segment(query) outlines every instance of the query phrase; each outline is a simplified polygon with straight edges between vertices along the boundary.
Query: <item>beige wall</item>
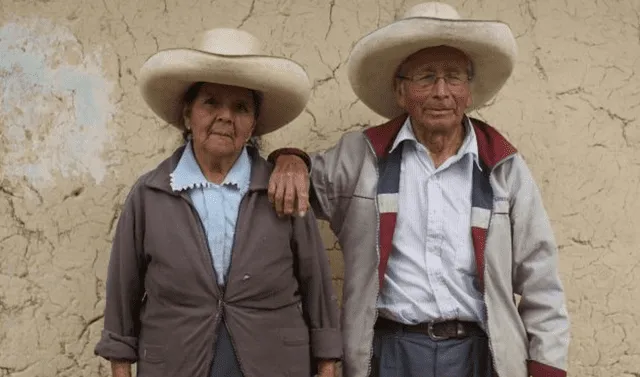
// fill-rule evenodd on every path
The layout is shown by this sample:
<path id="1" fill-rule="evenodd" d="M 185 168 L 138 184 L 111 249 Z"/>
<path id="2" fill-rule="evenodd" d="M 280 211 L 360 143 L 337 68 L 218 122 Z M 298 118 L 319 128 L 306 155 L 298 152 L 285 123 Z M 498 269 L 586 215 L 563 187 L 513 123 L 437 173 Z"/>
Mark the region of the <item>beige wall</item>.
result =
<path id="1" fill-rule="evenodd" d="M 55 376 L 107 376 L 107 365 L 91 354 L 101 331 L 105 275 L 113 226 L 133 179 L 166 157 L 179 142 L 178 132 L 157 120 L 143 104 L 136 87 L 136 74 L 143 60 L 156 50 L 189 43 L 193 33 L 216 26 L 239 26 L 265 39 L 267 51 L 295 58 L 306 67 L 315 85 L 308 108 L 291 126 L 267 138 L 267 149 L 290 144 L 313 150 L 328 147 L 346 130 L 380 120 L 355 99 L 346 78 L 345 63 L 351 46 L 359 37 L 392 20 L 403 7 L 413 5 L 417 0 L 282 0 L 278 1 L 178 0 L 0 0 L 0 172 L 0 377 Z M 640 84 L 640 2 L 636 0 L 513 0 L 453 1 L 463 15 L 508 21 L 517 36 L 520 53 L 515 73 L 494 103 L 477 114 L 502 130 L 526 157 L 540 186 L 560 244 L 560 265 L 572 320 L 571 376 L 640 376 L 640 258 L 637 250 L 640 206 Z M 339 251 L 324 227 L 339 288 L 342 268 Z"/>

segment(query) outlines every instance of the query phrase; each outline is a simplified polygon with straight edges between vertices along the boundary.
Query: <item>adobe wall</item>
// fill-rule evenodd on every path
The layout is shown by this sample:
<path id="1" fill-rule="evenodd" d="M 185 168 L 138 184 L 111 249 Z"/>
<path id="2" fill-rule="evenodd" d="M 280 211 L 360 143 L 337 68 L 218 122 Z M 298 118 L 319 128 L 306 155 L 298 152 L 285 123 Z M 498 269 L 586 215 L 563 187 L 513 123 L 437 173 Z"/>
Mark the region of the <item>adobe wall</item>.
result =
<path id="1" fill-rule="evenodd" d="M 417 1 L 377 0 L 188 1 L 96 0 L 1 0 L 0 11 L 0 377 L 71 377 L 108 376 L 108 365 L 91 353 L 101 331 L 105 278 L 111 238 L 121 205 L 135 178 L 169 155 L 181 140 L 175 129 L 160 122 L 145 106 L 136 87 L 136 76 L 143 61 L 156 50 L 189 44 L 191 36 L 207 28 L 222 26 L 240 27 L 264 39 L 267 51 L 294 58 L 306 68 L 315 86 L 306 111 L 288 127 L 266 138 L 266 151 L 291 144 L 312 151 L 331 146 L 343 132 L 382 120 L 356 100 L 346 78 L 345 63 L 352 45 L 360 37 L 391 20 Z M 560 248 L 560 267 L 567 294 L 572 323 L 570 375 L 606 377 L 640 376 L 640 265 L 638 252 L 640 219 L 640 92 L 637 74 L 640 69 L 640 2 L 635 0 L 605 1 L 554 0 L 474 1 L 451 0 L 465 17 L 506 20 L 516 33 L 520 52 L 515 73 L 493 103 L 475 114 L 501 129 L 525 156 L 542 191 Z M 323 224 L 335 275 L 336 288 L 341 288 L 342 262 L 333 237 Z"/>

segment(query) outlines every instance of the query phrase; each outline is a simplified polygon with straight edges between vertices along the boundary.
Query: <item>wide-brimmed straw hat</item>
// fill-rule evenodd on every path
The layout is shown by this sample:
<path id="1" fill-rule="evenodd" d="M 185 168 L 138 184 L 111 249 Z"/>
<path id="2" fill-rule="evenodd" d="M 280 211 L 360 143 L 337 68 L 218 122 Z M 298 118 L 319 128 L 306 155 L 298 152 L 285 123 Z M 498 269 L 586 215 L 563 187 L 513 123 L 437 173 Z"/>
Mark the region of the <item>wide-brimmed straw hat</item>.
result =
<path id="1" fill-rule="evenodd" d="M 507 24 L 497 21 L 462 19 L 453 6 L 437 2 L 428 2 L 413 6 L 400 19 L 361 38 L 353 48 L 347 63 L 348 77 L 353 90 L 359 99 L 368 107 L 383 117 L 392 118 L 402 114 L 403 110 L 396 103 L 394 91 L 394 77 L 399 66 L 407 57 L 425 48 L 446 45 L 463 51 L 473 63 L 474 75 L 471 85 L 471 92 L 473 104 L 468 110 L 473 110 L 483 105 L 496 95 L 512 73 L 517 53 L 515 38 Z"/>
<path id="2" fill-rule="evenodd" d="M 140 89 L 142 96 L 152 111 L 165 121 L 177 127 L 182 128 L 183 95 L 194 82 L 207 82 L 242 87 L 258 91 L 263 97 L 259 116 L 254 134 L 261 135 L 274 131 L 295 119 L 304 109 L 309 98 L 311 86 L 309 79 L 303 67 L 289 59 L 263 54 L 259 39 L 249 33 L 238 29 L 216 28 L 203 33 L 192 48 L 178 48 L 162 50 L 153 55 L 145 62 L 140 71 L 139 78 Z"/>

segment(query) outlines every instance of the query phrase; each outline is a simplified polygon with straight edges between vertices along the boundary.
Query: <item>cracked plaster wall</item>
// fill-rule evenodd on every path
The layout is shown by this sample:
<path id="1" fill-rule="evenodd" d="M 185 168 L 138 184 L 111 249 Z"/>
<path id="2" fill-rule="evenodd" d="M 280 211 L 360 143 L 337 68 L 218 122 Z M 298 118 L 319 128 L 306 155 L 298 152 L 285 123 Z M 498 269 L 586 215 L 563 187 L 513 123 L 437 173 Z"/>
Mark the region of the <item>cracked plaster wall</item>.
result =
<path id="1" fill-rule="evenodd" d="M 290 144 L 314 150 L 330 146 L 343 132 L 380 119 L 356 100 L 348 85 L 344 64 L 353 43 L 361 36 L 386 23 L 417 1 L 377 0 L 184 1 L 98 0 L 1 0 L 0 5 L 0 213 L 0 377 L 57 376 L 107 376 L 108 365 L 91 354 L 99 335 L 104 301 L 104 281 L 114 222 L 133 179 L 167 156 L 180 140 L 176 131 L 157 120 L 143 104 L 136 87 L 136 74 L 143 61 L 156 50 L 189 43 L 192 34 L 214 26 L 239 26 L 265 39 L 266 50 L 296 59 L 306 67 L 315 87 L 307 110 L 287 128 L 266 138 L 266 150 Z M 525 155 L 539 184 L 560 245 L 560 266 L 572 319 L 571 376 L 640 376 L 640 259 L 637 251 L 640 203 L 640 84 L 640 1 L 564 0 L 450 1 L 463 15 L 508 21 L 516 34 L 520 52 L 514 75 L 493 103 L 474 114 L 498 126 Z M 342 261 L 335 241 L 323 223 L 338 290 L 341 286 Z"/>

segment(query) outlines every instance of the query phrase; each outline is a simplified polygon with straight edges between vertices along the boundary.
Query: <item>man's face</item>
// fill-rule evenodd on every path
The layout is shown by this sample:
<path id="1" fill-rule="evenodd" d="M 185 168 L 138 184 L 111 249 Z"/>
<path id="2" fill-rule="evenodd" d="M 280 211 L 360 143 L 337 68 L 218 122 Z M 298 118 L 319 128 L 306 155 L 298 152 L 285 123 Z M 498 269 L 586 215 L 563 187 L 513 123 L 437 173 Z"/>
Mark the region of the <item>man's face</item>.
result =
<path id="1" fill-rule="evenodd" d="M 396 80 L 396 97 L 398 105 L 409 114 L 415 127 L 424 127 L 428 130 L 435 132 L 445 132 L 460 125 L 466 110 L 472 103 L 469 79 L 470 61 L 464 53 L 454 48 L 446 46 L 440 46 L 423 49 L 412 55 L 401 65 L 397 76 L 402 77 Z"/>

